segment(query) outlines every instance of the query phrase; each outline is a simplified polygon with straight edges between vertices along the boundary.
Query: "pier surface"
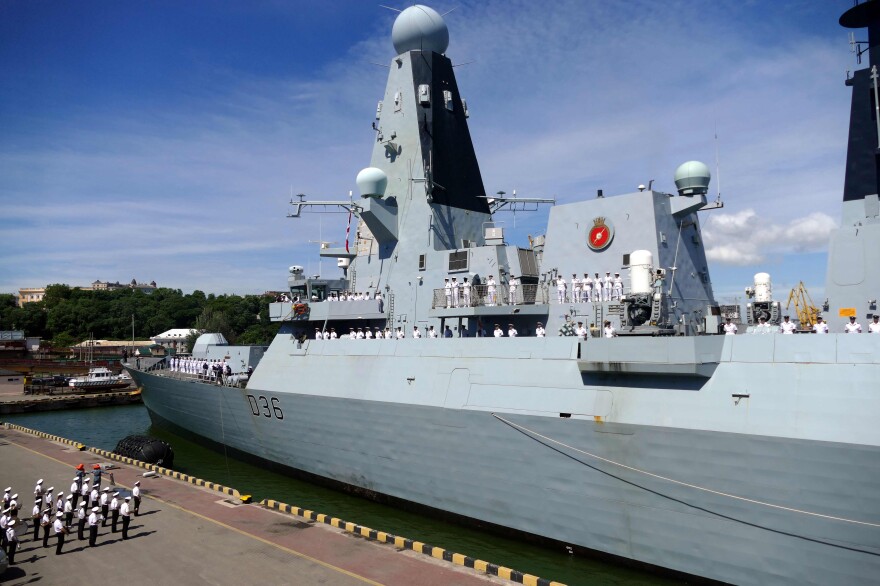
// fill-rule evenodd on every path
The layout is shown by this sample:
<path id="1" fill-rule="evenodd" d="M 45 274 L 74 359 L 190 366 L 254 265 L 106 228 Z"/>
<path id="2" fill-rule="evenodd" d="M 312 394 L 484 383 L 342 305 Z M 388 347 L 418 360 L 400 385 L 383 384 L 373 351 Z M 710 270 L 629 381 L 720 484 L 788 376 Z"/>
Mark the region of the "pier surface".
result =
<path id="1" fill-rule="evenodd" d="M 258 506 L 241 504 L 226 495 L 164 476 L 143 478 L 141 469 L 113 462 L 116 488 L 127 491 L 140 479 L 143 497 L 139 517 L 132 517 L 128 541 L 121 540 L 121 533 L 112 533 L 110 524 L 100 529 L 96 547 L 90 548 L 87 541 L 77 541 L 75 529 L 65 542 L 62 555 L 55 556 L 55 538 L 51 536 L 49 549 L 32 540 L 32 530 L 21 536 L 15 564 L 0 579 L 5 584 L 22 584 L 38 581 L 48 584 L 124 583 L 129 585 L 162 583 L 213 584 L 381 584 L 462 585 L 509 584 L 513 583 L 419 554 L 364 540 L 320 523 L 313 523 Z M 74 465 L 83 463 L 89 472 L 94 464 L 108 461 L 93 453 L 0 426 L 0 485 L 12 486 L 22 504 L 20 517 L 29 518 L 33 502 L 33 489 L 37 479 L 44 478 L 43 486 L 68 492 L 75 473 Z M 101 487 L 109 486 L 106 473 Z"/>

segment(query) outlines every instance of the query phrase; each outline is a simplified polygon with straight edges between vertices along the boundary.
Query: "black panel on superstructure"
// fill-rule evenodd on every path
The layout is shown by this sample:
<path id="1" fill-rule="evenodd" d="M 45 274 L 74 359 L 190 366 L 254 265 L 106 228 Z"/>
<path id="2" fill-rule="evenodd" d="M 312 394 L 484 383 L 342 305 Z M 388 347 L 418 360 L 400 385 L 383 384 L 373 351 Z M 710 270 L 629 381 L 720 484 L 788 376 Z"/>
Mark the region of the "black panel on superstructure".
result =
<path id="1" fill-rule="evenodd" d="M 845 83 L 853 88 L 844 192 L 844 201 L 863 199 L 867 195 L 880 193 L 880 146 L 877 127 L 873 81 L 871 77 L 870 65 L 880 64 L 880 0 L 870 0 L 855 6 L 842 15 L 839 22 L 843 26 L 849 28 L 868 28 L 868 45 L 869 67 L 855 72 L 852 78 Z"/>
<path id="2" fill-rule="evenodd" d="M 417 103 L 421 145 L 426 157 L 431 152 L 432 178 L 434 183 L 442 187 L 433 187 L 432 203 L 489 214 L 488 202 L 485 198 L 485 190 L 454 75 L 452 64 L 445 56 L 430 52 L 411 51 L 407 54 L 412 61 L 414 92 L 418 96 L 418 85 L 429 84 L 431 93 L 431 107 L 425 107 Z M 444 90 L 451 92 L 452 111 L 445 107 Z"/>

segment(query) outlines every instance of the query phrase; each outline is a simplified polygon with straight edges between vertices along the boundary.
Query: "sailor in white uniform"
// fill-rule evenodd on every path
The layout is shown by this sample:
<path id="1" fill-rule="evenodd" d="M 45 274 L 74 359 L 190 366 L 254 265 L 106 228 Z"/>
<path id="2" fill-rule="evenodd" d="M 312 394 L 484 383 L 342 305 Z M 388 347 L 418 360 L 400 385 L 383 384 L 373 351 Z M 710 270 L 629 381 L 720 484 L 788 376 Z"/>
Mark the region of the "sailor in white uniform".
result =
<path id="1" fill-rule="evenodd" d="M 334 336 L 331 336 L 331 332 L 328 330 L 323 332 L 323 339 L 325 340 L 329 340 Z"/>
<path id="2" fill-rule="evenodd" d="M 860 324 L 856 320 L 856 316 L 850 316 L 850 322 L 844 326 L 845 333 L 849 334 L 858 333 L 862 333 L 862 329 Z"/>
<path id="3" fill-rule="evenodd" d="M 561 275 L 556 278 L 557 289 L 557 293 L 558 303 L 561 304 L 565 303 L 566 295 L 566 283 L 564 278 Z"/>
<path id="4" fill-rule="evenodd" d="M 519 282 L 514 275 L 510 275 L 508 284 L 509 290 L 509 305 L 517 305 L 516 299 L 517 299 L 516 293 Z"/>
<path id="5" fill-rule="evenodd" d="M 615 273 L 612 283 L 612 299 L 620 300 L 623 296 L 623 281 L 619 273 Z"/>
<path id="6" fill-rule="evenodd" d="M 541 338 L 545 337 L 545 330 L 542 323 L 538 321 L 537 326 L 535 332 L 536 336 Z"/>
<path id="7" fill-rule="evenodd" d="M 613 284 L 613 279 L 611 276 L 610 272 L 606 272 L 606 276 L 604 277 L 603 282 L 602 301 L 610 301 L 612 292 Z"/>
<path id="8" fill-rule="evenodd" d="M 331 328 L 330 333 L 330 339 L 338 339 L 338 336 L 336 330 L 335 332 L 335 328 Z"/>
<path id="9" fill-rule="evenodd" d="M 508 337 L 517 337 L 518 333 L 516 329 L 514 328 L 513 324 L 509 324 L 508 327 Z"/>
<path id="10" fill-rule="evenodd" d="M 468 278 L 465 277 L 461 286 L 462 298 L 462 303 L 464 307 L 471 307 L 471 283 L 468 282 Z"/>
<path id="11" fill-rule="evenodd" d="M 446 301 L 446 307 L 447 309 L 452 307 L 452 285 L 447 277 L 444 280 L 444 290 Z"/>
<path id="12" fill-rule="evenodd" d="M 499 324 L 495 324 L 493 335 L 497 338 L 503 337 L 503 332 Z"/>
<path id="13" fill-rule="evenodd" d="M 460 288 L 456 278 L 454 276 L 451 283 L 453 307 L 458 308 L 460 299 Z"/>
<path id="14" fill-rule="evenodd" d="M 354 328 L 350 328 L 349 336 L 349 339 L 353 340 L 357 339 L 357 337 L 356 332 Z"/>
<path id="15" fill-rule="evenodd" d="M 396 333 L 396 339 L 400 340 L 405 338 L 405 335 L 403 331 L 402 332 L 402 327 L 398 327 Z"/>
<path id="16" fill-rule="evenodd" d="M 796 334 L 796 327 L 794 323 L 790 321 L 790 316 L 785 315 L 783 321 L 780 325 L 779 331 L 783 334 Z"/>
<path id="17" fill-rule="evenodd" d="M 357 328 L 356 333 L 356 339 L 365 339 L 365 336 L 362 328 Z"/>
<path id="18" fill-rule="evenodd" d="M 610 338 L 615 337 L 617 334 L 610 321 L 605 321 L 604 326 L 604 338 Z"/>
<path id="19" fill-rule="evenodd" d="M 434 329 L 433 325 L 430 325 L 428 329 L 428 338 L 432 339 L 436 339 L 438 337 L 437 333 Z"/>
<path id="20" fill-rule="evenodd" d="M 868 325 L 868 332 L 871 334 L 880 334 L 880 316 L 874 313 L 873 317 L 873 321 Z"/>
<path id="21" fill-rule="evenodd" d="M 581 283 L 576 274 L 573 274 L 571 281 L 572 290 L 571 297 L 571 301 L 574 303 L 579 303 L 581 300 Z"/>
<path id="22" fill-rule="evenodd" d="M 487 280 L 487 306 L 495 306 L 496 302 L 496 284 L 494 276 L 490 275 Z"/>
<path id="23" fill-rule="evenodd" d="M 323 339 L 323 335 L 320 329 L 321 328 L 316 328 L 315 331 L 315 339 L 317 340 L 321 340 Z"/>
<path id="24" fill-rule="evenodd" d="M 602 301 L 602 296 L 603 284 L 598 272 L 596 271 L 594 280 L 593 295 L 593 301 L 598 302 Z"/>
<path id="25" fill-rule="evenodd" d="M 417 326 L 414 325 L 413 328 L 412 337 L 415 339 L 419 339 L 423 336 Z"/>
<path id="26" fill-rule="evenodd" d="M 726 322 L 723 327 L 725 335 L 736 335 L 738 327 L 732 322 L 731 318 L 726 318 Z"/>
<path id="27" fill-rule="evenodd" d="M 575 331 L 578 338 L 582 340 L 586 340 L 588 332 L 586 328 L 584 327 L 583 322 L 577 322 L 577 327 Z"/>
<path id="28" fill-rule="evenodd" d="M 584 302 L 590 302 L 592 299 L 593 282 L 588 273 L 584 273 L 584 277 L 581 281 L 582 293 L 581 300 Z"/>

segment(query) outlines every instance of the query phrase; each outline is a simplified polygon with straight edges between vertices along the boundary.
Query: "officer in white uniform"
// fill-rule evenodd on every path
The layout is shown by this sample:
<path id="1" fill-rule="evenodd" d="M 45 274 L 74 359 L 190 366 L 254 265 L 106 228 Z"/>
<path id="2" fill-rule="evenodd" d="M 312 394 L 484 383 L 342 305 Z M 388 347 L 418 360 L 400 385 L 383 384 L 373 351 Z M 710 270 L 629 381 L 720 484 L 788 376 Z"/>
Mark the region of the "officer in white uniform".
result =
<path id="1" fill-rule="evenodd" d="M 611 276 L 610 272 L 606 272 L 606 275 L 603 280 L 603 301 L 610 301 L 611 299 L 613 284 L 613 279 Z"/>
<path id="2" fill-rule="evenodd" d="M 513 324 L 509 324 L 508 327 L 508 337 L 517 337 L 518 333 Z"/>
<path id="3" fill-rule="evenodd" d="M 510 275 L 508 284 L 509 290 L 509 305 L 517 305 L 516 301 L 517 297 L 516 295 L 517 289 L 519 283 L 514 275 Z"/>
<path id="4" fill-rule="evenodd" d="M 828 324 L 819 316 L 819 322 L 813 326 L 813 333 L 820 334 L 828 334 Z"/>
<path id="5" fill-rule="evenodd" d="M 365 337 L 364 333 L 362 328 L 357 328 L 356 333 L 356 339 L 364 339 Z"/>
<path id="6" fill-rule="evenodd" d="M 438 336 L 432 324 L 428 329 L 428 338 L 432 339 L 436 339 Z"/>
<path id="7" fill-rule="evenodd" d="M 495 324 L 493 335 L 497 338 L 503 337 L 503 332 L 499 324 Z"/>
<path id="8" fill-rule="evenodd" d="M 464 307 L 471 307 L 471 283 L 468 282 L 468 278 L 465 277 L 461 286 L 462 298 L 462 303 Z"/>
<path id="9" fill-rule="evenodd" d="M 109 508 L 111 515 L 111 528 L 113 533 L 117 532 L 117 526 L 118 522 L 119 514 L 120 503 L 118 498 L 119 494 L 118 492 L 115 492 L 111 501 L 110 502 Z"/>
<path id="10" fill-rule="evenodd" d="M 120 507 L 120 513 L 122 517 L 123 522 L 122 527 L 122 536 L 123 540 L 128 540 L 128 529 L 130 522 L 131 518 L 130 511 L 130 501 L 131 497 L 125 497 L 124 501 Z"/>
<path id="11" fill-rule="evenodd" d="M 610 338 L 615 337 L 617 334 L 610 321 L 604 321 L 604 338 Z"/>
<path id="12" fill-rule="evenodd" d="M 365 328 L 364 329 L 364 339 L 372 339 L 373 337 L 372 331 L 371 331 L 369 327 Z"/>
<path id="13" fill-rule="evenodd" d="M 375 339 L 384 339 L 384 335 L 382 331 L 378 327 L 374 327 L 375 332 L 374 335 Z"/>
<path id="14" fill-rule="evenodd" d="M 315 340 L 321 340 L 323 339 L 323 335 L 320 329 L 321 328 L 316 328 L 315 331 Z"/>
<path id="15" fill-rule="evenodd" d="M 446 307 L 447 309 L 452 307 L 452 285 L 447 277 L 444 280 L 444 290 L 446 301 Z"/>
<path id="16" fill-rule="evenodd" d="M 396 333 L 396 339 L 400 340 L 405 338 L 405 335 L 403 331 L 402 332 L 402 327 L 398 327 Z"/>
<path id="17" fill-rule="evenodd" d="M 571 297 L 571 301 L 574 303 L 579 303 L 581 300 L 581 283 L 576 274 L 573 274 L 571 281 L 572 290 Z"/>
<path id="18" fill-rule="evenodd" d="M 862 333 L 862 329 L 860 324 L 856 320 L 856 316 L 850 316 L 850 322 L 844 326 L 845 333 L 849 334 L 858 333 Z"/>
<path id="19" fill-rule="evenodd" d="M 566 283 L 564 278 L 560 275 L 556 278 L 557 289 L 557 293 L 558 303 L 561 304 L 565 303 L 566 295 Z"/>
<path id="20" fill-rule="evenodd" d="M 460 297 L 459 284 L 454 276 L 451 283 L 453 307 L 458 308 L 459 306 L 459 299 Z"/>
<path id="21" fill-rule="evenodd" d="M 77 534 L 78 540 L 82 541 L 86 538 L 84 536 L 84 532 L 87 516 L 85 510 L 86 502 L 83 500 L 79 505 L 77 513 L 78 524 L 77 525 Z"/>
<path id="22" fill-rule="evenodd" d="M 623 281 L 619 273 L 615 273 L 612 284 L 612 299 L 620 300 L 623 296 Z"/>
<path id="23" fill-rule="evenodd" d="M 598 272 L 596 271 L 594 280 L 593 297 L 593 302 L 600 302 L 602 299 L 603 284 Z"/>
<path id="24" fill-rule="evenodd" d="M 591 297 L 593 286 L 593 282 L 588 273 L 584 273 L 584 278 L 581 280 L 582 294 L 581 300 L 584 302 L 589 302 L 593 299 Z"/>
<path id="25" fill-rule="evenodd" d="M 7 542 L 7 557 L 10 565 L 15 565 L 15 555 L 19 541 L 17 536 L 15 526 L 17 525 L 15 518 L 8 521 L 5 533 Z"/>
<path id="26" fill-rule="evenodd" d="M 725 335 L 736 335 L 737 331 L 737 326 L 732 322 L 731 318 L 726 318 L 726 322 L 724 326 L 724 331 Z"/>
<path id="27" fill-rule="evenodd" d="M 537 326 L 535 332 L 536 336 L 541 338 L 545 337 L 545 330 L 542 323 L 538 321 Z"/>
<path id="28" fill-rule="evenodd" d="M 494 279 L 494 276 L 490 275 L 487 280 L 487 306 L 495 306 L 496 302 L 496 283 Z"/>
<path id="29" fill-rule="evenodd" d="M 588 332 L 586 328 L 584 327 L 583 322 L 577 322 L 577 327 L 575 331 L 578 338 L 582 340 L 586 340 Z"/>
<path id="30" fill-rule="evenodd" d="M 325 340 L 329 340 L 334 337 L 336 337 L 331 335 L 331 331 L 328 330 L 323 333 L 323 339 Z"/>
<path id="31" fill-rule="evenodd" d="M 790 321 L 790 316 L 785 315 L 783 321 L 780 325 L 779 331 L 783 334 L 796 334 L 796 327 L 794 323 Z"/>
<path id="32" fill-rule="evenodd" d="M 414 325 L 413 328 L 412 337 L 416 339 L 419 339 L 423 336 L 417 326 Z"/>
<path id="33" fill-rule="evenodd" d="M 868 329 L 869 334 L 880 334 L 880 316 L 874 313 L 873 317 L 873 321 L 869 324 Z"/>

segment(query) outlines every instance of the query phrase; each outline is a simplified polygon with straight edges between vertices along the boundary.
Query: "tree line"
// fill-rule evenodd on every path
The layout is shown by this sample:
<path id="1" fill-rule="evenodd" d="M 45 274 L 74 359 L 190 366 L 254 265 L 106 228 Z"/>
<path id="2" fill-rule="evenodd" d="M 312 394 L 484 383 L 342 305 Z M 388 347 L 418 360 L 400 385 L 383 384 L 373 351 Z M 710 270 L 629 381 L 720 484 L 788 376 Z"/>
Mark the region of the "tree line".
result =
<path id="1" fill-rule="evenodd" d="M 132 338 L 132 321 L 135 340 L 146 340 L 172 328 L 190 328 L 205 331 L 222 333 L 230 343 L 245 344 L 268 344 L 278 329 L 278 324 L 269 321 L 269 304 L 275 298 L 263 295 L 222 295 L 206 294 L 199 290 L 185 296 L 180 289 L 159 288 L 148 294 L 138 289 L 122 289 L 110 291 L 82 290 L 61 284 L 47 286 L 44 300 L 17 307 L 15 296 L 11 294 L 0 294 L 0 330 L 23 330 L 26 336 L 41 338 L 55 348 L 67 347 L 88 339 L 128 340 Z"/>

